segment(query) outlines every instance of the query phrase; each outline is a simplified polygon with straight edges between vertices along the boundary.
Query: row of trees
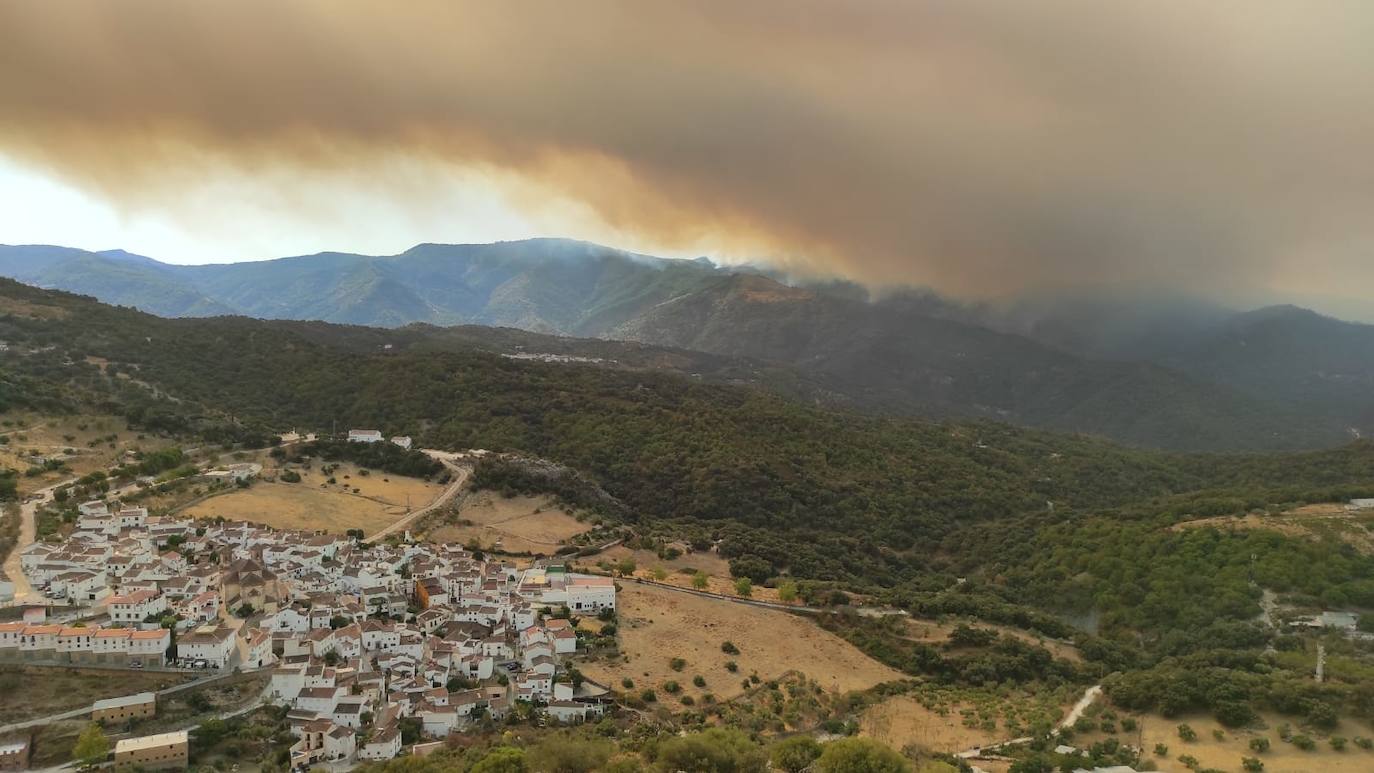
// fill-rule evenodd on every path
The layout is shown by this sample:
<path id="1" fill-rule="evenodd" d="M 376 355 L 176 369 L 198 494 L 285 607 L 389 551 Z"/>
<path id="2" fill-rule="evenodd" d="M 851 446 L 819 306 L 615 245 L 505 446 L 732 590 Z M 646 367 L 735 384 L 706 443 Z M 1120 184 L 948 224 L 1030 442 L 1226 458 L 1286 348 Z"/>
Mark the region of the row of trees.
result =
<path id="1" fill-rule="evenodd" d="M 691 773 L 764 773 L 770 769 L 792 773 L 808 770 L 818 773 L 913 773 L 915 766 L 909 759 L 876 741 L 849 737 L 824 744 L 804 735 L 765 746 L 736 729 L 712 728 L 683 735 L 657 735 L 647 738 L 626 739 L 620 743 L 586 733 L 556 733 L 528 746 L 509 744 L 439 752 L 425 757 L 397 760 L 373 767 L 381 773 L 437 773 L 441 771 L 465 771 L 469 773 L 586 773 L 635 773 L 652 770 Z M 926 766 L 923 771 L 954 771 L 952 766 L 937 768 Z"/>

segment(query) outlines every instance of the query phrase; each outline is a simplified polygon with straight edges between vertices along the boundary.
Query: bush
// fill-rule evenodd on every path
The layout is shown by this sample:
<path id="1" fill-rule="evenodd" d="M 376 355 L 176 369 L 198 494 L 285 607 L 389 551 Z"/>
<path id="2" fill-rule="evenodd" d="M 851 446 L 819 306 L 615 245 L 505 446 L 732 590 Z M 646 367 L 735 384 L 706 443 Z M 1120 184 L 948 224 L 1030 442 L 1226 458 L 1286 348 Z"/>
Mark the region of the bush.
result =
<path id="1" fill-rule="evenodd" d="M 524 751 L 513 747 L 497 747 L 469 769 L 469 773 L 523 773 L 528 770 Z"/>
<path id="2" fill-rule="evenodd" d="M 1157 743 L 1154 748 L 1154 754 L 1159 757 L 1167 757 L 1168 753 L 1168 746 L 1162 743 Z"/>
<path id="3" fill-rule="evenodd" d="M 671 669 L 677 672 L 681 672 L 685 667 L 686 663 L 685 659 L 678 657 L 670 658 L 669 664 Z"/>
<path id="4" fill-rule="evenodd" d="M 1214 708 L 1214 714 L 1217 720 L 1228 727 L 1241 727 L 1255 722 L 1257 717 L 1250 705 L 1242 701 L 1229 700 L 1218 702 Z"/>
<path id="5" fill-rule="evenodd" d="M 799 773 L 811 765 L 822 753 L 822 747 L 818 742 L 809 736 L 802 735 L 786 739 L 774 745 L 770 753 L 770 761 L 774 769 L 790 773 Z"/>
<path id="6" fill-rule="evenodd" d="M 819 773 L 909 773 L 912 769 L 911 764 L 898 753 L 885 745 L 867 738 L 847 738 L 826 744 L 815 764 L 814 769 Z"/>
<path id="7" fill-rule="evenodd" d="M 1196 731 L 1186 724 L 1182 724 L 1178 726 L 1177 731 L 1178 737 L 1185 742 L 1192 742 L 1197 740 L 1197 735 Z"/>
<path id="8" fill-rule="evenodd" d="M 1346 747 L 1347 741 L 1344 737 L 1338 736 L 1331 736 L 1328 742 L 1332 749 L 1338 752 L 1343 752 Z"/>
<path id="9" fill-rule="evenodd" d="M 734 673 L 738 671 L 738 665 L 734 660 L 725 662 L 725 667 L 728 672 Z"/>
<path id="10" fill-rule="evenodd" d="M 1307 707 L 1306 713 L 1308 722 L 1315 727 L 1328 730 L 1337 726 L 1338 716 L 1334 708 L 1325 702 L 1317 701 L 1312 701 Z"/>
<path id="11" fill-rule="evenodd" d="M 589 773 L 603 768 L 615 750 L 613 744 L 605 740 L 579 737 L 568 733 L 559 733 L 545 738 L 527 751 L 529 769 L 554 773 Z"/>
<path id="12" fill-rule="evenodd" d="M 635 685 L 634 686 L 634 682 L 631 678 L 625 677 L 627 678 L 623 678 L 621 684 L 624 689 L 633 689 Z"/>
<path id="13" fill-rule="evenodd" d="M 1264 753 L 1269 751 L 1271 747 L 1271 743 L 1267 737 L 1258 737 L 1250 739 L 1249 744 L 1250 751 L 1251 750 L 1258 753 Z"/>
<path id="14" fill-rule="evenodd" d="M 640 699 L 645 703 L 654 703 L 657 699 L 655 691 L 651 689 L 646 689 L 640 694 Z"/>
<path id="15" fill-rule="evenodd" d="M 703 688 L 706 686 L 706 682 L 705 678 L 701 675 L 697 675 L 693 677 L 693 684 L 698 688 Z"/>
<path id="16" fill-rule="evenodd" d="M 1242 759 L 1242 768 L 1249 773 L 1258 773 L 1264 770 L 1264 763 L 1259 759 L 1252 757 L 1246 757 Z"/>
<path id="17" fill-rule="evenodd" d="M 1294 746 L 1303 751 L 1310 751 L 1314 750 L 1316 745 L 1313 739 L 1304 734 L 1292 735 L 1291 742 Z"/>
<path id="18" fill-rule="evenodd" d="M 681 687 L 677 681 L 670 680 L 663 683 L 662 687 L 667 694 L 676 694 L 681 692 Z"/>
<path id="19" fill-rule="evenodd" d="M 764 773 L 767 766 L 767 759 L 761 749 L 743 733 L 735 729 L 712 728 L 702 732 L 671 738 L 660 743 L 655 756 L 658 766 L 665 770 L 698 773 Z"/>
<path id="20" fill-rule="evenodd" d="M 740 654 L 740 650 L 738 648 L 733 642 L 726 640 L 721 644 L 721 649 L 725 654 L 734 655 Z"/>

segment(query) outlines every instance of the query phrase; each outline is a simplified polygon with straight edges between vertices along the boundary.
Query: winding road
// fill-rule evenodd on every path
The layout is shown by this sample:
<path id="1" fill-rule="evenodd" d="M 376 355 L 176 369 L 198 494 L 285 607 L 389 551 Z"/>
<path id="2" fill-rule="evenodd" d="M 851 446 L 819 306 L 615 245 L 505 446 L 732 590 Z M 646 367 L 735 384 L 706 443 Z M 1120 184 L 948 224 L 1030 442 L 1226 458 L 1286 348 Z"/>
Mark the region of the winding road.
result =
<path id="1" fill-rule="evenodd" d="M 447 467 L 453 476 L 450 485 L 437 497 L 427 505 L 404 516 L 376 533 L 368 535 L 367 539 L 373 541 L 383 539 L 391 534 L 402 532 L 419 519 L 441 507 L 452 500 L 466 484 L 473 468 L 455 463 L 453 454 L 425 449 L 423 452 L 439 461 Z"/>

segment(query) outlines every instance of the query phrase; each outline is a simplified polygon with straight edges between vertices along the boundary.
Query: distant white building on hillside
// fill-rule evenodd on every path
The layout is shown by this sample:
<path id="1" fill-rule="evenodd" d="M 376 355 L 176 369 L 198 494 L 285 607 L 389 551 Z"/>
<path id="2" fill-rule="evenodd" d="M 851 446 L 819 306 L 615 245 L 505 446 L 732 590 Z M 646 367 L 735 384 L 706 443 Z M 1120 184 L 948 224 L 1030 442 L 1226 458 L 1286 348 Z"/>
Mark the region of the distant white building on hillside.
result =
<path id="1" fill-rule="evenodd" d="M 377 430 L 353 429 L 349 431 L 348 438 L 348 442 L 371 443 L 382 442 L 384 437 L 381 431 Z"/>
<path id="2" fill-rule="evenodd" d="M 214 480 L 231 480 L 235 482 L 248 480 L 258 475 L 262 469 L 261 464 L 251 463 L 236 463 L 204 473 L 204 477 Z"/>
<path id="3" fill-rule="evenodd" d="M 393 444 L 406 450 L 410 450 L 412 446 L 412 439 L 408 436 L 396 436 L 390 439 Z"/>

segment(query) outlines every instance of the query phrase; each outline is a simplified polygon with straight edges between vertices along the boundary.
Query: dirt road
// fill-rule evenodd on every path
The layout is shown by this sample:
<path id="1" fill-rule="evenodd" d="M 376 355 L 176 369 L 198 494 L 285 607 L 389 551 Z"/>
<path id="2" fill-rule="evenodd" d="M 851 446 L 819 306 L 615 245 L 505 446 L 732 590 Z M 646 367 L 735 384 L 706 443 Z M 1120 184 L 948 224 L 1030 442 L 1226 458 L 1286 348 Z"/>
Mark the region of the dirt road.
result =
<path id="1" fill-rule="evenodd" d="M 997 758 L 1004 759 L 997 754 L 1004 747 L 1028 744 L 1035 739 L 1027 736 L 1007 740 L 994 744 L 988 744 L 956 753 L 955 756 L 961 759 Z M 1071 709 L 1065 718 L 1055 728 L 1062 729 L 1072 726 L 1083 714 L 1086 710 L 1102 693 L 1102 685 L 1093 685 L 1086 690 L 1084 694 Z"/>
<path id="2" fill-rule="evenodd" d="M 42 598 L 33 588 L 22 570 L 21 559 L 23 550 L 36 541 L 36 512 L 38 507 L 50 501 L 54 490 L 73 481 L 66 480 L 40 490 L 31 495 L 31 500 L 21 503 L 21 518 L 19 538 L 10 554 L 5 560 L 3 566 L 5 573 L 13 583 L 15 588 L 14 603 L 42 602 Z"/>
<path id="3" fill-rule="evenodd" d="M 453 477 L 449 486 L 429 504 L 404 516 L 395 522 L 374 534 L 368 535 L 370 541 L 382 540 L 390 534 L 402 532 L 407 529 L 416 521 L 452 500 L 465 485 L 472 471 L 471 467 L 456 463 L 450 454 L 426 450 L 424 452 L 443 463 L 449 470 Z"/>

